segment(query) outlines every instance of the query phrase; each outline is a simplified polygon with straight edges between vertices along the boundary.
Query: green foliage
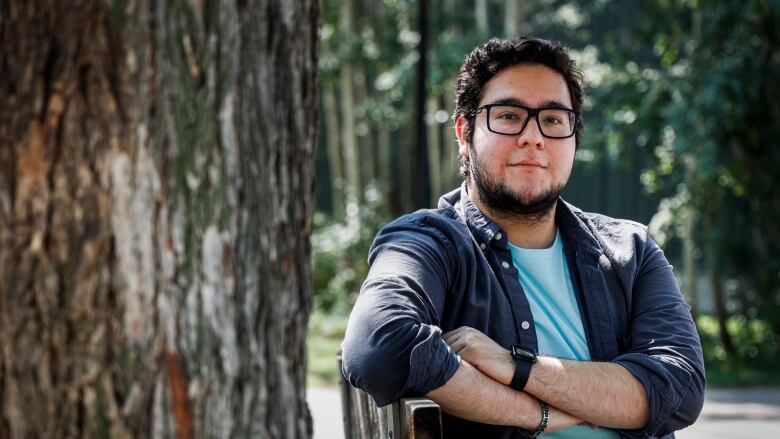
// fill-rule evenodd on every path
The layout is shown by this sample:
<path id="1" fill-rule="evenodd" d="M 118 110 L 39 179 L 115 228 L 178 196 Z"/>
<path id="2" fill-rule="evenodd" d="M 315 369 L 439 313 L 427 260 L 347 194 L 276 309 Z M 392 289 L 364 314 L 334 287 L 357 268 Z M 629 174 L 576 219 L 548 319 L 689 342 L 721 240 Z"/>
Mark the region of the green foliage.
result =
<path id="1" fill-rule="evenodd" d="M 314 217 L 314 230 L 312 236 L 315 299 L 314 306 L 316 311 L 346 318 L 353 305 L 362 284 L 368 272 L 367 254 L 374 236 L 383 223 L 379 213 L 380 198 L 376 185 L 370 184 L 364 194 L 365 203 L 360 210 L 347 208 L 346 223 L 332 222 L 323 212 L 317 212 Z"/>
<path id="2" fill-rule="evenodd" d="M 766 321 L 755 319 L 748 321 L 742 316 L 729 318 L 728 325 L 737 353 L 732 356 L 727 353 L 719 341 L 719 331 L 717 322 L 713 316 L 703 316 L 698 319 L 697 324 L 702 343 L 705 363 L 707 381 L 709 386 L 780 385 L 780 371 L 777 367 L 780 357 L 780 342 Z"/>
<path id="3" fill-rule="evenodd" d="M 681 237 L 684 222 L 692 215 L 696 225 L 692 236 L 704 257 L 704 264 L 724 277 L 738 279 L 749 294 L 755 296 L 754 306 L 759 315 L 780 332 L 780 286 L 780 230 L 776 225 L 780 215 L 780 199 L 775 195 L 776 171 L 780 165 L 777 143 L 780 133 L 780 85 L 774 76 L 780 66 L 780 3 L 752 0 L 748 1 L 659 1 L 642 3 L 644 19 L 631 35 L 636 41 L 653 41 L 653 55 L 638 62 L 623 60 L 640 58 L 636 52 L 616 49 L 606 56 L 612 60 L 613 71 L 592 96 L 606 115 L 601 134 L 611 143 L 624 149 L 636 145 L 645 149 L 654 162 L 641 177 L 648 191 L 665 193 L 669 198 L 663 202 L 652 228 L 656 235 Z"/>
<path id="4" fill-rule="evenodd" d="M 337 385 L 339 375 L 336 360 L 340 345 L 345 333 L 347 320 L 368 271 L 367 255 L 374 236 L 384 223 L 379 211 L 380 204 L 379 191 L 375 184 L 370 184 L 363 195 L 366 202 L 360 210 L 348 208 L 345 223 L 334 222 L 322 212 L 315 213 L 312 240 L 314 274 L 313 279 L 315 292 L 313 313 L 310 317 L 307 342 L 308 362 L 308 376 L 310 385 Z"/>

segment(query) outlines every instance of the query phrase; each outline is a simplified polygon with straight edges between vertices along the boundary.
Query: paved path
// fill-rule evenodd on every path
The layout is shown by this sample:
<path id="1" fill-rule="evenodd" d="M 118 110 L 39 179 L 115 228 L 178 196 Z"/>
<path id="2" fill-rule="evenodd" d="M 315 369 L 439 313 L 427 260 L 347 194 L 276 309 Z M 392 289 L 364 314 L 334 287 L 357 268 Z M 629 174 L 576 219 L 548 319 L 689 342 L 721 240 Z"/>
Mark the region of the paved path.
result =
<path id="1" fill-rule="evenodd" d="M 339 389 L 335 387 L 320 388 L 308 388 L 307 398 L 313 419 L 314 427 L 313 439 L 344 439 L 342 412 Z"/>
<path id="2" fill-rule="evenodd" d="M 747 439 L 780 438 L 780 388 L 756 388 L 754 389 L 708 389 L 702 414 L 694 425 L 677 433 L 677 439 L 718 439 L 732 438 Z M 308 398 L 314 421 L 314 439 L 343 439 L 343 432 L 340 399 L 338 388 L 309 388 Z"/>
<path id="3" fill-rule="evenodd" d="M 704 407 L 698 420 L 694 425 L 677 433 L 677 439 L 711 439 L 730 438 L 749 439 L 776 438 L 780 437 L 780 388 L 756 388 L 754 389 L 708 389 Z"/>

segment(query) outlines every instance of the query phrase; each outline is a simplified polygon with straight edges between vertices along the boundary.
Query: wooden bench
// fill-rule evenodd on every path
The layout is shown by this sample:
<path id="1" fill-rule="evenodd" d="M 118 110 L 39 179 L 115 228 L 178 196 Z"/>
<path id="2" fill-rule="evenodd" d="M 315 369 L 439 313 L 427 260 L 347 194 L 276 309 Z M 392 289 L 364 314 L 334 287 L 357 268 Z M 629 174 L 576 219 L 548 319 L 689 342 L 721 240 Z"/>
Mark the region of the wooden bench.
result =
<path id="1" fill-rule="evenodd" d="M 403 398 L 388 405 L 380 408 L 367 393 L 352 386 L 340 373 L 340 387 L 345 439 L 442 439 L 441 414 L 440 407 L 434 402 L 426 398 Z M 338 354 L 338 371 L 342 370 L 341 354 Z"/>

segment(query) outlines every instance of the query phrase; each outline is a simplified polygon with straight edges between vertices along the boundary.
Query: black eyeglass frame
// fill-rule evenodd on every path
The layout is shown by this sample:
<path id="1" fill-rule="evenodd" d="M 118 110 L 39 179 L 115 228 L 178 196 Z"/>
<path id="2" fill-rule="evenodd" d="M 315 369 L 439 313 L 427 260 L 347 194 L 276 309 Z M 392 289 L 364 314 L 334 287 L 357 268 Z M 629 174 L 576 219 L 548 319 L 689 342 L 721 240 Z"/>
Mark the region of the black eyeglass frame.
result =
<path id="1" fill-rule="evenodd" d="M 579 112 L 572 109 L 556 107 L 532 108 L 518 104 L 498 103 L 482 105 L 471 113 L 470 117 L 474 118 L 485 109 L 486 111 L 486 124 L 489 131 L 500 135 L 515 136 L 521 134 L 528 124 L 532 117 L 535 119 L 541 134 L 545 137 L 555 139 L 571 138 L 576 132 L 577 125 L 579 122 Z M 524 109 L 529 114 L 523 125 L 517 133 L 511 134 L 503 133 L 495 131 L 490 127 L 490 121 L 489 112 L 494 107 L 514 107 Z M 541 112 L 547 110 L 560 110 L 565 111 L 574 115 L 574 122 L 572 125 L 572 129 L 570 134 L 566 136 L 550 136 L 545 134 L 538 117 Z"/>

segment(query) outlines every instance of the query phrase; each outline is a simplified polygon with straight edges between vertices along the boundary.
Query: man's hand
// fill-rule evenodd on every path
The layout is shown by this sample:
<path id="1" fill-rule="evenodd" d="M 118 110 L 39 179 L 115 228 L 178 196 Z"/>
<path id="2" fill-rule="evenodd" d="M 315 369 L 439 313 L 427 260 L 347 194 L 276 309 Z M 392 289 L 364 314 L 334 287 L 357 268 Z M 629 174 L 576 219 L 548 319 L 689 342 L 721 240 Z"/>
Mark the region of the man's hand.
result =
<path id="1" fill-rule="evenodd" d="M 499 345 L 485 334 L 473 328 L 467 326 L 463 326 L 452 331 L 443 334 L 444 341 L 463 359 L 494 380 L 508 386 L 511 382 L 515 371 L 515 363 L 511 356 L 510 352 Z"/>
<path id="2" fill-rule="evenodd" d="M 643 385 L 621 365 L 605 362 L 577 361 L 539 356 L 533 367 L 525 392 L 572 416 L 583 420 L 591 426 L 598 425 L 614 428 L 638 429 L 648 424 L 649 404 Z M 510 353 L 478 330 L 464 326 L 443 335 L 443 339 L 466 361 L 495 381 L 505 385 L 510 384 L 516 367 Z"/>
<path id="3" fill-rule="evenodd" d="M 465 419 L 486 424 L 516 426 L 534 432 L 541 422 L 541 409 L 537 399 L 524 392 L 518 392 L 491 379 L 479 371 L 464 359 L 455 374 L 442 386 L 429 392 L 425 395 L 438 404 L 444 412 Z M 580 419 L 551 406 L 549 414 L 548 432 L 560 430 L 582 423 Z"/>
<path id="4" fill-rule="evenodd" d="M 447 333 L 442 336 L 446 343 L 467 362 L 481 372 L 496 381 L 507 386 L 511 383 L 516 367 L 509 351 L 503 348 L 485 334 L 473 328 L 467 326 L 463 326 Z M 579 424 L 586 425 L 593 429 L 597 428 L 596 424 L 584 421 L 570 414 L 551 405 L 550 410 L 550 415 L 547 432 L 556 431 Z"/>
<path id="5" fill-rule="evenodd" d="M 549 416 L 548 425 L 544 432 L 550 433 L 578 425 L 584 425 L 594 429 L 598 427 L 577 418 L 572 415 L 552 406 L 549 406 Z M 541 419 L 541 413 L 540 415 L 540 421 Z"/>

